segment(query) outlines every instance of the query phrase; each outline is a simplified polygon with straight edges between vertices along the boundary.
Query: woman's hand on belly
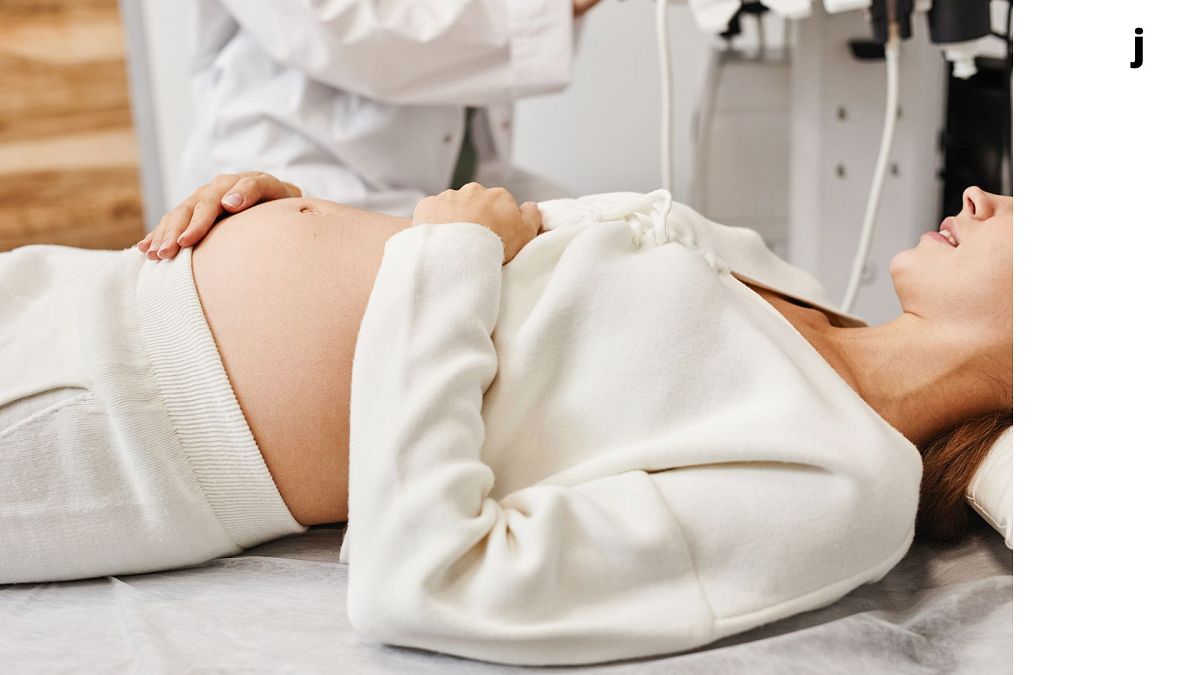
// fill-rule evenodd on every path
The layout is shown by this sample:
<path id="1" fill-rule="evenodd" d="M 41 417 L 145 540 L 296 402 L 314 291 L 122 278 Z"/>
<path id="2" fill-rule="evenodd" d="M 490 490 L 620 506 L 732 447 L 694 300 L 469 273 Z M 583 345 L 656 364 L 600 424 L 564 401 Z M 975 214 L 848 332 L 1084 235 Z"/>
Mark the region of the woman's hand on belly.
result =
<path id="1" fill-rule="evenodd" d="M 245 173 L 217 175 L 209 184 L 202 186 L 180 204 L 166 213 L 155 228 L 136 246 L 152 260 L 173 258 L 180 249 L 197 244 L 204 238 L 218 219 L 225 215 L 243 211 L 258 203 L 284 198 L 301 196 L 301 188 L 261 172 L 243 172 Z"/>
<path id="2" fill-rule="evenodd" d="M 476 223 L 490 230 L 502 240 L 504 251 L 503 263 L 507 263 L 541 231 L 542 221 L 541 213 L 536 203 L 528 202 L 518 206 L 512 194 L 502 187 L 486 188 L 478 183 L 469 183 L 459 190 L 447 190 L 435 196 L 427 197 L 419 202 L 414 211 L 413 224 Z"/>

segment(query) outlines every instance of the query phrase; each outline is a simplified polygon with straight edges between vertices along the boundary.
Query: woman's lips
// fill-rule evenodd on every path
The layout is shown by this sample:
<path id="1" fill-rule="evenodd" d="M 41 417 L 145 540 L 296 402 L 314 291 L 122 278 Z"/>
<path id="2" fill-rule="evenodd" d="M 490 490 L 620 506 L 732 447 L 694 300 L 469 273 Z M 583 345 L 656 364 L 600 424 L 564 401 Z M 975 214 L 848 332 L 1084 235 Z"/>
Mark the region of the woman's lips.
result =
<path id="1" fill-rule="evenodd" d="M 930 238 L 943 244 L 953 248 L 954 246 L 950 240 L 939 232 L 933 231 L 928 231 L 922 234 L 922 238 Z"/>
<path id="2" fill-rule="evenodd" d="M 938 231 L 930 231 L 923 234 L 922 237 L 930 237 L 942 243 L 950 246 L 955 249 L 960 243 L 953 217 L 948 217 L 940 224 Z"/>
<path id="3" fill-rule="evenodd" d="M 942 236 L 946 236 L 952 245 L 957 246 L 961 241 L 954 217 L 946 217 L 939 227 L 939 230 L 948 234 Z"/>

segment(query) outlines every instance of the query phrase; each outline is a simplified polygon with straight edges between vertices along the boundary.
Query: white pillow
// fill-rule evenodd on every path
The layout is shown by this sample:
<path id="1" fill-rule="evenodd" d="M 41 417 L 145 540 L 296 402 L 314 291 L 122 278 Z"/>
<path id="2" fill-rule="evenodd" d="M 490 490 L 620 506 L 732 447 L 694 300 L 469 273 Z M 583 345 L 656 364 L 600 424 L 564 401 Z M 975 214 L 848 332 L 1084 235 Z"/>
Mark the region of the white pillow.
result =
<path id="1" fill-rule="evenodd" d="M 994 443 L 985 459 L 975 473 L 967 489 L 966 497 L 969 504 L 990 524 L 1003 536 L 1007 547 L 1013 548 L 1012 460 L 1013 450 L 1013 432 L 1011 426 Z"/>

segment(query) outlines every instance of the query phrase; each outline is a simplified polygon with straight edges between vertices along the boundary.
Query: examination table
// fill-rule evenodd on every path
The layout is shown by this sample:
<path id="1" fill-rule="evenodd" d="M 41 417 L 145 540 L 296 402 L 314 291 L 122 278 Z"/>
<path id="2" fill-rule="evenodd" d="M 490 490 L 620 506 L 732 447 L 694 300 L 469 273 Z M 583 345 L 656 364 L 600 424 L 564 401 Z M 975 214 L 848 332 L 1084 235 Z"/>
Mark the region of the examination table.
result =
<path id="1" fill-rule="evenodd" d="M 384 646 L 364 640 L 351 630 L 345 614 L 346 567 L 337 562 L 343 527 L 331 525 L 265 544 L 235 557 L 219 559 L 197 567 L 167 572 L 60 583 L 0 586 L 0 671 L 16 673 L 66 672 L 201 673 L 215 672 L 294 673 L 446 673 L 465 675 L 526 672 L 532 669 L 484 663 L 429 652 Z M 830 607 L 790 617 L 690 652 L 589 667 L 538 668 L 534 670 L 636 675 L 687 673 L 821 674 L 918 673 L 1007 673 L 1012 671 L 1012 553 L 995 532 L 980 530 L 964 543 L 948 546 L 918 543 L 881 582 L 861 587 Z"/>

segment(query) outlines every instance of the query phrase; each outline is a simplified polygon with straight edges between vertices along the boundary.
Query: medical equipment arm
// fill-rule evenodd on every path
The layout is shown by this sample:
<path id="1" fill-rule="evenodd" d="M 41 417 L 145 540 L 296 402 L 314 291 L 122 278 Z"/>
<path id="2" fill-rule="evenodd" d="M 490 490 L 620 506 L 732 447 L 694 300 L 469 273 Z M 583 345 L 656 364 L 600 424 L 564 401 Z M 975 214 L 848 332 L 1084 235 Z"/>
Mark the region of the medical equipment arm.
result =
<path id="1" fill-rule="evenodd" d="M 349 526 L 343 554 L 349 563 L 348 616 L 357 631 L 380 641 L 504 663 L 561 664 L 594 662 L 684 650 L 795 612 L 830 603 L 856 586 L 882 577 L 908 546 L 881 554 L 879 541 L 893 542 L 911 525 L 869 470 L 772 462 L 747 462 L 741 451 L 722 463 L 656 471 L 631 470 L 566 484 L 538 483 L 505 495 L 492 494 L 496 475 L 480 458 L 486 431 L 481 413 L 483 398 L 497 372 L 497 353 L 491 337 L 499 314 L 502 248 L 499 238 L 478 224 L 458 223 L 412 227 L 390 239 L 360 330 L 352 375 Z M 808 506 L 796 512 L 800 495 Z"/>
<path id="2" fill-rule="evenodd" d="M 569 81 L 572 58 L 572 3 L 567 0 L 262 0 L 251 2 L 222 0 L 225 8 L 273 59 L 303 71 L 307 76 L 337 88 L 394 104 L 445 104 L 484 105 L 563 88 Z"/>

